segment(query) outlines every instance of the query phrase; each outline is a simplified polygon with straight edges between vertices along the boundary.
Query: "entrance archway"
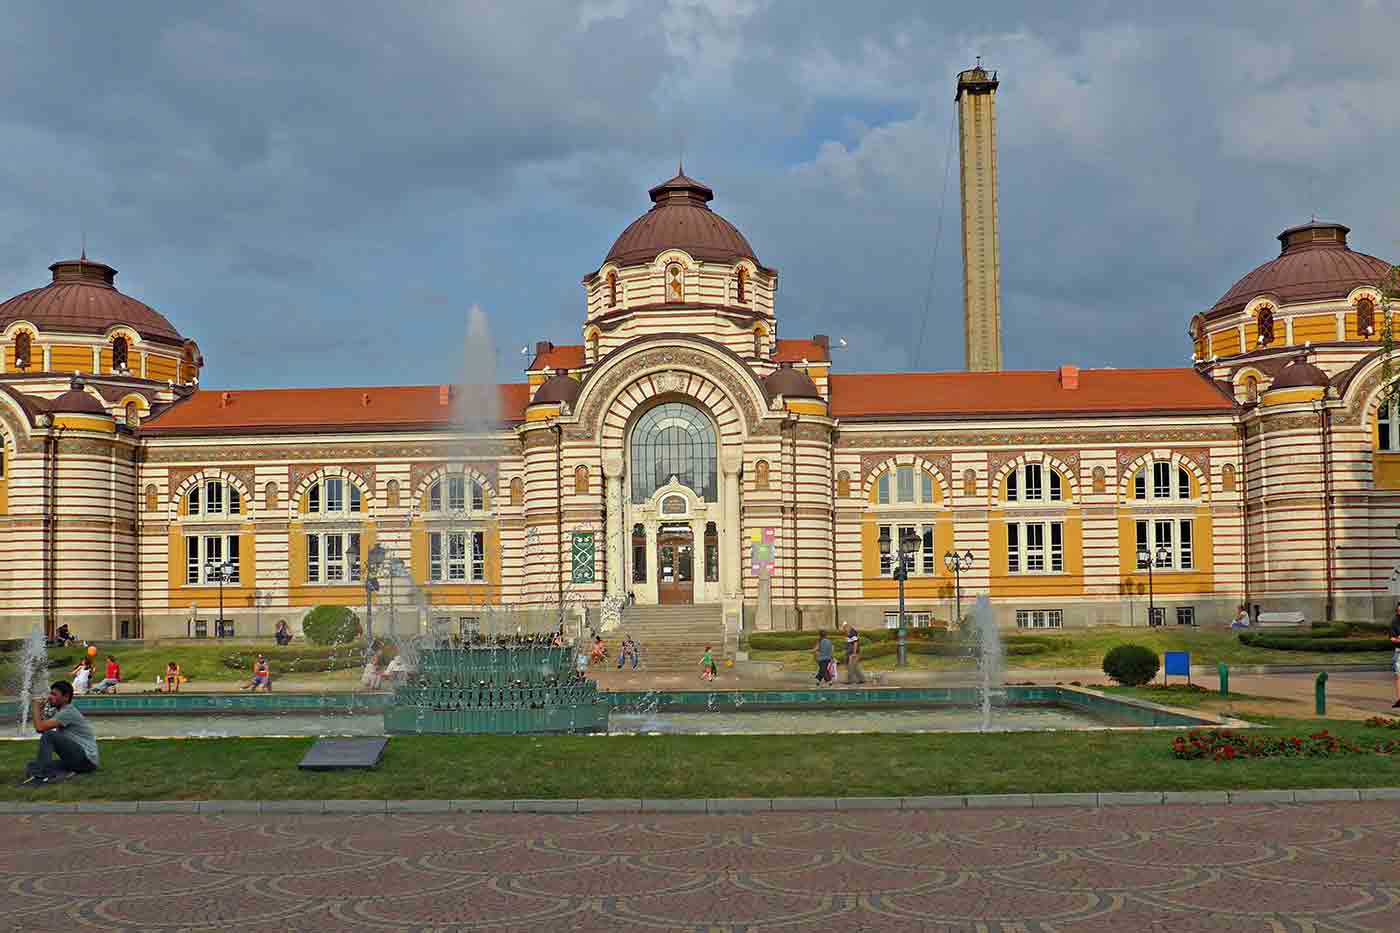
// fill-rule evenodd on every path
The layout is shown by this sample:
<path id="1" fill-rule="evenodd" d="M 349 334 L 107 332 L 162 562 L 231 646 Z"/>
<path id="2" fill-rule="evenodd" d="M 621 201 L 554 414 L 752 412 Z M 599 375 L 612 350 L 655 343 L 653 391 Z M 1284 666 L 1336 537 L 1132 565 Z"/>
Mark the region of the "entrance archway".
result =
<path id="1" fill-rule="evenodd" d="M 688 525 L 664 525 L 658 529 L 656 564 L 658 603 L 665 605 L 684 605 L 694 603 L 694 585 L 695 551 L 693 533 Z"/>

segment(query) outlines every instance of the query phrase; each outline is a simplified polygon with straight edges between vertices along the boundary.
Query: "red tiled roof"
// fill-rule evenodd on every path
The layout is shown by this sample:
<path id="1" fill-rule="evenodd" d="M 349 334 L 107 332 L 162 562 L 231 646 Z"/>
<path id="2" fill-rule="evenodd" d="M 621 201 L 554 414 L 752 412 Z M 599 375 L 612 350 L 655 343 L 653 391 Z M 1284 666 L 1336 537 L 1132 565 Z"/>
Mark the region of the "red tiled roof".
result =
<path id="1" fill-rule="evenodd" d="M 234 433 L 303 433 L 412 430 L 450 427 L 459 411 L 455 400 L 442 404 L 442 386 L 395 386 L 389 387 L 231 390 L 200 390 L 145 423 L 140 430 L 146 434 L 192 435 Z M 499 385 L 500 417 L 506 423 L 523 421 L 530 388 L 524 384 Z"/>
<path id="2" fill-rule="evenodd" d="M 799 363 L 804 359 L 812 363 L 829 361 L 830 357 L 827 348 L 813 340 L 791 339 L 779 339 L 776 343 L 773 360 L 780 363 L 784 362 Z"/>
<path id="3" fill-rule="evenodd" d="M 543 369 L 564 369 L 572 371 L 582 368 L 585 364 L 585 348 L 581 345 L 554 346 L 551 350 L 542 353 L 538 353 L 527 369 L 531 371 L 537 371 Z"/>
<path id="4" fill-rule="evenodd" d="M 1062 389 L 1058 371 L 976 372 L 834 375 L 830 379 L 831 414 L 837 418 L 912 417 L 950 418 L 1007 415 L 1075 415 L 1171 412 L 1226 413 L 1236 406 L 1210 381 L 1191 369 L 1101 369 L 1078 371 L 1078 389 Z"/>

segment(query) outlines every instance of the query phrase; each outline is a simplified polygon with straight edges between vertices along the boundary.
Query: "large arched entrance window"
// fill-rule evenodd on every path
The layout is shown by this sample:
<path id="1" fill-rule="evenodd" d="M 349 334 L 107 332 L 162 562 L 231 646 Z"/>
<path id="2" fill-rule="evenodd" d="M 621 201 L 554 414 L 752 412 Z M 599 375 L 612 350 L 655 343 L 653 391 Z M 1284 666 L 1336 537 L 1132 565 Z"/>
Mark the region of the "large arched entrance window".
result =
<path id="1" fill-rule="evenodd" d="M 697 408 L 681 402 L 667 402 L 650 409 L 639 419 L 632 432 L 630 445 L 632 502 L 644 503 L 660 488 L 668 483 L 673 476 L 707 502 L 717 501 L 717 437 L 713 422 Z"/>

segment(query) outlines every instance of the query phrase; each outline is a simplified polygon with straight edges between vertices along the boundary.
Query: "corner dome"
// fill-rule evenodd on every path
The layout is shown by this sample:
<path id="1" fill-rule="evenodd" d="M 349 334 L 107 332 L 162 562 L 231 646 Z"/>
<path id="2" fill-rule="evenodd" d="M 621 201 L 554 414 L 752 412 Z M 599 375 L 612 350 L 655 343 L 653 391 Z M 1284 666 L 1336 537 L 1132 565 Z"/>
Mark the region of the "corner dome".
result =
<path id="1" fill-rule="evenodd" d="M 1330 382 L 1330 378 L 1324 371 L 1300 357 L 1296 359 L 1281 370 L 1270 386 L 1269 390 L 1293 388 L 1326 388 Z"/>
<path id="2" fill-rule="evenodd" d="M 555 403 L 564 403 L 570 406 L 574 405 L 581 392 L 581 383 L 566 372 L 560 372 L 545 381 L 536 392 L 530 404 Z"/>
<path id="3" fill-rule="evenodd" d="M 0 330 L 19 320 L 28 321 L 46 333 L 104 334 L 115 325 L 128 325 L 145 339 L 179 347 L 186 341 L 164 316 L 145 304 L 118 291 L 113 284 L 118 271 L 108 265 L 84 257 L 56 262 L 49 267 L 53 278 L 50 284 L 20 294 L 0 304 Z"/>
<path id="4" fill-rule="evenodd" d="M 745 257 L 761 265 L 748 241 L 730 222 L 710 209 L 707 203 L 715 197 L 711 188 L 683 174 L 683 170 L 674 177 L 650 189 L 649 194 L 654 206 L 625 229 L 612 246 L 603 262 L 624 266 L 649 262 L 667 249 L 681 249 L 700 261 L 733 262 Z"/>
<path id="5" fill-rule="evenodd" d="M 1378 283 L 1390 270 L 1391 264 L 1373 256 L 1353 251 L 1346 245 L 1350 228 L 1340 223 L 1314 221 L 1284 230 L 1277 238 L 1282 245 L 1279 257 L 1259 266 L 1236 282 L 1206 314 L 1212 316 L 1239 312 L 1255 297 L 1267 294 L 1284 303 L 1345 298 L 1354 288 Z"/>
<path id="6" fill-rule="evenodd" d="M 803 372 L 793 368 L 790 363 L 784 363 L 781 367 L 770 374 L 764 380 L 764 385 L 771 397 L 781 396 L 787 398 L 821 398 L 820 394 L 814 382 Z"/>
<path id="7" fill-rule="evenodd" d="M 100 401 L 84 390 L 84 382 L 78 378 L 74 378 L 71 383 L 71 387 L 52 401 L 49 406 L 51 412 L 55 414 L 83 414 L 109 416 L 108 410 Z"/>

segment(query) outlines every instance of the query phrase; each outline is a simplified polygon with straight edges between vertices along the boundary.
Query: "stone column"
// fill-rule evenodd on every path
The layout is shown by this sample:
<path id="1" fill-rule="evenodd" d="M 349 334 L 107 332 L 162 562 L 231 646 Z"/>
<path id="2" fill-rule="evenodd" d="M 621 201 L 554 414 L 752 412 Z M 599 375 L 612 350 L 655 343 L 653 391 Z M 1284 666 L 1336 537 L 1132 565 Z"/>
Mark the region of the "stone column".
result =
<path id="1" fill-rule="evenodd" d="M 605 532 L 606 594 L 611 597 L 622 598 L 626 592 L 625 566 L 626 540 L 624 533 L 623 457 L 616 453 L 609 453 L 604 456 L 606 522 Z"/>
<path id="2" fill-rule="evenodd" d="M 723 475 L 723 499 L 722 503 L 723 519 L 720 526 L 720 590 L 726 604 L 742 601 L 740 492 L 739 474 L 742 463 L 742 456 L 739 450 L 727 450 L 721 456 L 721 467 Z"/>

